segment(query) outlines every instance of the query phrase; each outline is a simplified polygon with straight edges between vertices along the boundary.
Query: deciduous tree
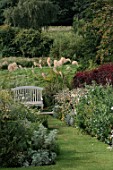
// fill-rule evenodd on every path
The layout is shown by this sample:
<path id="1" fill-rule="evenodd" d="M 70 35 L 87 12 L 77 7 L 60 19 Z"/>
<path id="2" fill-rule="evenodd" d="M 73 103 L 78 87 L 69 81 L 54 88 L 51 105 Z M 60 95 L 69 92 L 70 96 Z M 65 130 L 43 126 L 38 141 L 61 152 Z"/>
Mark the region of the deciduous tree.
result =
<path id="1" fill-rule="evenodd" d="M 48 0 L 19 0 L 19 1 L 16 6 L 8 8 L 4 11 L 5 21 L 5 23 L 9 24 L 16 27 L 27 28 L 39 29 L 40 28 L 43 26 L 47 26 L 55 20 L 57 15 L 57 5 L 55 5 L 51 2 Z"/>

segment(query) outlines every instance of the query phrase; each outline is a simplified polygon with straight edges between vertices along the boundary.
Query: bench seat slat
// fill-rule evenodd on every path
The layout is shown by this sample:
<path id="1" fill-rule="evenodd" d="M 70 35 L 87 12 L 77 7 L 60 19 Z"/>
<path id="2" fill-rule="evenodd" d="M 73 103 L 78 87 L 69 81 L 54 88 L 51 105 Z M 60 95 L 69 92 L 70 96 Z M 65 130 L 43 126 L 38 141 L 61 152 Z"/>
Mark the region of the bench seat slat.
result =
<path id="1" fill-rule="evenodd" d="M 31 105 L 40 106 L 43 110 L 43 103 L 42 92 L 43 88 L 34 86 L 21 86 L 19 87 L 14 88 L 10 89 L 14 92 L 14 99 L 15 103 L 17 101 L 23 103 L 23 104 L 31 106 Z"/>

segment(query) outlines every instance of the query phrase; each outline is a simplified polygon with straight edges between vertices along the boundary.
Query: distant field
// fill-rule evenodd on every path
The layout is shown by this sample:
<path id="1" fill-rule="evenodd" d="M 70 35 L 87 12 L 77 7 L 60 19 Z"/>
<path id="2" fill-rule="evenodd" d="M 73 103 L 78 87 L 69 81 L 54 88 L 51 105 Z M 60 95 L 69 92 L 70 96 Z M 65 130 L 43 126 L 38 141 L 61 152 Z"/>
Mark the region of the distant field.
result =
<path id="1" fill-rule="evenodd" d="M 72 30 L 72 26 L 49 26 L 47 29 L 47 31 L 51 31 L 49 32 L 54 31 L 68 31 Z M 43 30 L 44 30 L 44 29 L 43 28 Z"/>

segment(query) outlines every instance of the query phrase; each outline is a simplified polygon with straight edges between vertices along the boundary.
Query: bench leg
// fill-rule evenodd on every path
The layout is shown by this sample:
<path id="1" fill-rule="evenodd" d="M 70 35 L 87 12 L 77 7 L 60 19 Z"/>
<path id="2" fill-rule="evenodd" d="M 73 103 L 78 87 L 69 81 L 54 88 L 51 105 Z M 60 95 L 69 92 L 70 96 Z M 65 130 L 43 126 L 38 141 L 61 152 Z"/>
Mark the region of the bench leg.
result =
<path id="1" fill-rule="evenodd" d="M 41 105 L 41 109 L 43 110 L 43 105 Z"/>

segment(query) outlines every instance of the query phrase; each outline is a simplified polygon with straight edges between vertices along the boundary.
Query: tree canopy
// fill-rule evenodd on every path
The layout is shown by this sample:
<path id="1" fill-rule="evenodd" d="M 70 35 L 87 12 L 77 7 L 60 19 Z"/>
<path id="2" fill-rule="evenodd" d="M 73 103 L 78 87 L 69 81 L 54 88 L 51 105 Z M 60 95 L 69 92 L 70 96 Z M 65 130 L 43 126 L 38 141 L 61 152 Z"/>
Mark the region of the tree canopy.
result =
<path id="1" fill-rule="evenodd" d="M 14 6 L 12 6 L 4 10 L 5 22 L 6 23 L 16 27 L 25 28 L 29 28 L 38 29 L 42 27 L 43 26 L 47 26 L 51 23 L 54 22 L 57 16 L 58 6 L 54 4 L 48 0 L 19 0 L 17 4 Z"/>

